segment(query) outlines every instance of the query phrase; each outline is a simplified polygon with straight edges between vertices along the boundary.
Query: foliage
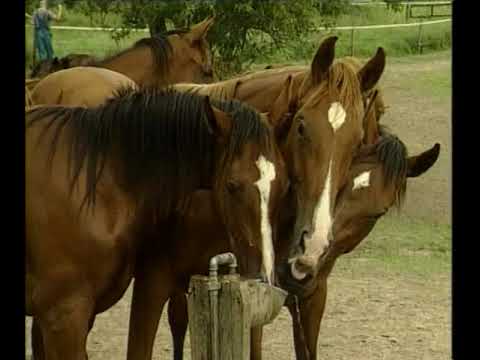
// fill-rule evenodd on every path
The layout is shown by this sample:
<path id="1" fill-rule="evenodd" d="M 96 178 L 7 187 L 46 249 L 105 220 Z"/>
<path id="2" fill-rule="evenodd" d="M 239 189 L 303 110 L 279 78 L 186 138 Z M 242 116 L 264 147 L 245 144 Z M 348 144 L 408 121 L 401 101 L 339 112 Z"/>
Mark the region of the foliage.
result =
<path id="1" fill-rule="evenodd" d="M 388 9 L 398 12 L 402 11 L 404 8 L 405 7 L 401 4 L 402 0 L 384 0 Z"/>
<path id="2" fill-rule="evenodd" d="M 81 1 L 71 2 L 76 5 L 77 9 L 81 12 L 88 16 L 90 20 L 90 25 L 93 26 L 98 25 L 102 27 L 107 27 L 106 21 L 107 15 L 114 10 L 119 2 L 110 0 L 83 0 Z"/>

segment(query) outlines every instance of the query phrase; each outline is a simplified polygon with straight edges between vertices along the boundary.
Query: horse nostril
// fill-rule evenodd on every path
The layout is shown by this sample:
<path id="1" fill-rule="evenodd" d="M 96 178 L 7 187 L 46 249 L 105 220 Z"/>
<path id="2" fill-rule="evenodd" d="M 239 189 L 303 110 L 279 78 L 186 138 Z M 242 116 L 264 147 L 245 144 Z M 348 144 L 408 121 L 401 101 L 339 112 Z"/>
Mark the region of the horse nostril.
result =
<path id="1" fill-rule="evenodd" d="M 308 233 L 307 231 L 303 231 L 301 235 L 299 246 L 302 254 L 305 253 L 305 248 L 306 250 L 305 243 L 305 237 L 306 237 Z"/>

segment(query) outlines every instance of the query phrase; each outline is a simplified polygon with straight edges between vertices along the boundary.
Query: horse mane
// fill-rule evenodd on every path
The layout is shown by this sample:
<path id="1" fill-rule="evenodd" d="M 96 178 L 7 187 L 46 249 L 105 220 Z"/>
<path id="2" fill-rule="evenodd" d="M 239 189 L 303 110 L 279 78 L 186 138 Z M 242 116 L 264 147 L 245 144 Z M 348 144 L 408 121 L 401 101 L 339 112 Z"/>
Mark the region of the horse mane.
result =
<path id="1" fill-rule="evenodd" d="M 191 93 L 199 95 L 208 96 L 213 99 L 225 101 L 234 99 L 235 95 L 235 92 L 238 82 L 237 78 L 209 84 L 204 84 L 182 83 L 172 85 L 173 88 L 178 91 Z"/>
<path id="2" fill-rule="evenodd" d="M 379 85 L 380 84 L 376 84 L 369 92 L 367 95 L 368 97 L 376 91 L 377 91 L 377 95 L 375 101 L 375 110 L 378 115 L 377 118 L 380 118 L 384 113 L 387 107 L 384 102 L 383 91 Z M 344 63 L 350 65 L 357 73 L 365 64 L 358 58 L 352 56 L 348 56 L 341 59 Z"/>
<path id="3" fill-rule="evenodd" d="M 334 94 L 342 104 L 344 108 L 349 108 L 361 106 L 363 97 L 360 89 L 360 85 L 357 73 L 353 67 L 347 62 L 342 59 L 338 59 L 330 67 L 326 76 L 326 79 L 316 86 L 319 88 L 315 90 L 315 97 L 316 101 L 319 101 L 328 94 Z M 309 71 L 308 76 L 305 77 L 300 88 L 300 98 L 304 96 L 312 81 L 311 72 Z"/>
<path id="4" fill-rule="evenodd" d="M 74 107 L 42 107 L 31 110 L 28 127 L 39 121 L 47 121 L 42 138 L 49 129 L 54 130 L 47 167 L 50 165 L 62 132 L 67 137 L 70 190 L 72 192 L 79 179 L 81 171 L 85 170 L 86 195 L 81 205 L 94 206 L 96 189 L 108 162 L 116 183 L 126 194 L 131 194 L 144 209 L 152 210 L 155 216 L 168 214 L 185 207 L 191 192 L 197 188 L 202 180 L 202 174 L 212 174 L 216 161 L 220 159 L 216 177 L 221 176 L 233 157 L 238 154 L 245 142 L 254 141 L 263 144 L 269 144 L 269 133 L 259 114 L 237 102 L 218 102 L 214 104 L 230 113 L 233 119 L 232 131 L 223 155 L 217 153 L 217 141 L 207 126 L 204 97 L 186 93 L 180 93 L 169 88 L 165 89 L 146 88 L 136 89 L 126 87 L 118 91 L 116 95 L 104 104 L 94 108 Z"/>
<path id="5" fill-rule="evenodd" d="M 378 140 L 375 144 L 366 146 L 358 153 L 354 161 L 363 162 L 379 162 L 383 165 L 384 179 L 384 186 L 392 185 L 396 188 L 395 201 L 395 205 L 400 208 L 405 197 L 406 191 L 406 182 L 408 166 L 408 152 L 404 143 L 395 135 L 390 132 L 386 126 L 379 125 L 380 136 Z"/>
<path id="6" fill-rule="evenodd" d="M 117 58 L 122 56 L 131 51 L 142 47 L 146 47 L 150 49 L 153 58 L 155 71 L 160 76 L 166 76 L 170 70 L 170 58 L 173 52 L 172 46 L 167 36 L 178 34 L 182 34 L 189 31 L 181 29 L 175 29 L 162 34 L 157 34 L 151 37 L 141 39 L 136 42 L 130 47 L 115 54 L 107 57 L 93 64 L 92 66 L 102 67 L 107 63 Z"/>

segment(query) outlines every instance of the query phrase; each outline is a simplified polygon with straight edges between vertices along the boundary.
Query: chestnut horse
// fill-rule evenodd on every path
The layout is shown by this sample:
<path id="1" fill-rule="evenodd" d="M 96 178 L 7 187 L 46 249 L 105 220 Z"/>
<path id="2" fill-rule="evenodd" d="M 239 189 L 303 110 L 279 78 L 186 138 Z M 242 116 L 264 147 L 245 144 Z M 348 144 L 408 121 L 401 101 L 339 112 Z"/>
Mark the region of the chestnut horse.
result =
<path id="1" fill-rule="evenodd" d="M 135 273 L 141 273 L 145 265 L 140 259 L 154 247 L 160 255 L 163 250 L 182 252 L 168 234 L 174 220 L 187 208 L 193 191 L 204 189 L 212 191 L 218 222 L 228 230 L 227 245 L 239 254 L 242 271 L 251 276 L 261 272 L 270 282 L 274 275 L 272 243 L 272 223 L 282 196 L 287 188 L 286 171 L 270 127 L 258 113 L 237 102 L 215 102 L 213 107 L 207 97 L 153 89 L 123 91 L 105 104 L 96 108 L 36 106 L 26 112 L 26 230 L 26 313 L 34 317 L 32 339 L 35 359 L 86 359 L 86 337 L 97 314 L 113 306 L 123 295 Z M 184 274 L 167 269 L 164 274 L 165 286 Z M 168 298 L 147 298 L 159 307 Z M 132 318 L 133 325 L 143 318 Z M 133 303 L 144 300 L 134 296 Z"/>
<path id="2" fill-rule="evenodd" d="M 288 307 L 293 319 L 294 338 L 297 360 L 317 360 L 317 342 L 322 318 L 324 313 L 327 294 L 327 283 L 328 277 L 338 257 L 345 253 L 351 252 L 371 231 L 379 219 L 394 205 L 400 206 L 406 190 L 407 179 L 418 177 L 427 171 L 437 161 L 440 150 L 440 144 L 436 144 L 430 149 L 416 156 L 408 157 L 406 147 L 397 137 L 384 133 L 376 144 L 368 145 L 363 148 L 354 160 L 350 172 L 349 181 L 341 200 L 342 204 L 335 218 L 334 226 L 335 242 L 325 256 L 325 265 L 308 286 L 311 290 L 298 299 L 298 303 L 290 302 Z M 260 355 L 254 359 L 261 359 Z"/>
<path id="3" fill-rule="evenodd" d="M 200 23 L 195 25 L 189 30 L 172 30 L 164 34 L 155 35 L 154 37 L 144 38 L 138 41 L 130 48 L 98 62 L 94 66 L 106 68 L 126 75 L 139 85 L 146 86 L 156 86 L 184 82 L 205 83 L 213 81 L 212 57 L 206 37 L 208 31 L 214 22 L 214 17 L 210 17 Z"/>
<path id="4" fill-rule="evenodd" d="M 394 205 L 400 206 L 406 190 L 406 180 L 423 174 L 437 161 L 441 145 L 436 144 L 430 149 L 416 156 L 408 157 L 405 145 L 395 136 L 384 132 L 377 143 L 363 147 L 353 161 L 345 189 L 340 196 L 340 205 L 337 209 L 333 228 L 335 240 L 325 255 L 324 265 L 315 278 L 305 285 L 305 292 L 297 299 L 290 297 L 286 304 L 292 316 L 297 359 L 306 360 L 316 360 L 317 341 L 321 322 L 325 307 L 327 288 L 327 279 L 338 257 L 353 250 L 371 231 L 378 220 Z M 211 239 L 221 236 L 225 237 L 225 231 L 214 227 L 215 217 L 209 196 L 204 192 L 196 193 L 185 218 L 185 223 L 177 230 L 176 235 L 186 243 L 192 242 L 199 237 Z M 174 345 L 174 360 L 183 360 L 183 346 L 188 323 L 188 316 L 185 294 L 179 290 L 171 298 L 168 305 L 168 317 Z M 261 360 L 261 329 L 257 328 L 252 330 L 251 359 Z M 214 251 L 206 246 L 215 247 L 213 243 L 205 242 L 205 248 L 196 251 Z M 201 211 L 203 216 L 199 218 L 193 215 Z M 198 268 L 204 272 L 207 270 Z M 207 206 L 209 211 L 204 210 Z"/>
<path id="5" fill-rule="evenodd" d="M 294 191 L 295 222 L 289 233 L 293 247 L 288 255 L 288 266 L 279 270 L 280 279 L 284 288 L 291 292 L 301 292 L 301 282 L 309 277 L 313 277 L 321 263 L 321 259 L 332 240 L 331 228 L 333 221 L 332 215 L 338 193 L 345 183 L 347 174 L 354 152 L 360 145 L 364 136 L 365 102 L 367 96 L 377 83 L 383 72 L 385 65 L 385 54 L 382 48 L 378 48 L 377 54 L 358 71 L 351 64 L 340 59 L 334 62 L 335 43 L 338 37 L 332 36 L 323 41 L 318 50 L 308 71 L 302 68 L 265 70 L 258 73 L 252 73 L 214 85 L 176 85 L 177 90 L 230 96 L 254 106 L 259 111 L 270 112 L 280 119 L 284 118 L 275 114 L 276 108 L 272 107 L 290 77 L 291 81 L 288 86 L 285 107 L 290 110 L 294 110 L 295 116 L 289 124 L 279 123 L 274 125 L 279 133 L 284 132 L 284 140 L 281 145 Z"/>
<path id="6" fill-rule="evenodd" d="M 122 86 L 132 82 L 140 86 L 150 86 L 161 87 L 165 85 L 180 82 L 211 82 L 213 77 L 211 54 L 206 36 L 214 20 L 212 17 L 192 27 L 190 31 L 174 30 L 165 35 L 141 39 L 131 47 L 113 56 L 95 63 L 88 67 L 78 67 L 57 71 L 40 80 L 34 88 L 31 95 L 34 104 L 55 104 L 93 106 L 102 103 L 97 100 L 109 97 Z M 59 100 L 65 95 L 72 100 Z"/>

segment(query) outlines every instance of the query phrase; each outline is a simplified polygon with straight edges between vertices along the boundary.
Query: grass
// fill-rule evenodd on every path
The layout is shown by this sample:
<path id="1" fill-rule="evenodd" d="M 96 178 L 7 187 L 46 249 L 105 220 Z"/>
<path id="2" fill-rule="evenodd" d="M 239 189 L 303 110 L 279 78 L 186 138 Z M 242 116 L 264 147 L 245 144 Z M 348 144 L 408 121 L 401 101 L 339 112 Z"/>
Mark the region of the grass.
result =
<path id="1" fill-rule="evenodd" d="M 406 70 L 412 64 L 421 65 L 420 70 L 416 74 L 415 86 L 419 93 L 420 94 L 428 93 L 432 98 L 438 101 L 450 101 L 452 89 L 451 86 L 451 71 L 448 66 L 445 66 L 445 70 L 440 71 L 440 70 L 431 71 L 431 64 L 438 61 L 445 62 L 450 62 L 452 54 L 451 50 L 421 55 L 415 55 L 403 57 L 399 57 L 388 59 L 388 63 L 392 64 L 405 66 Z M 396 80 L 397 86 L 408 88 L 411 84 L 409 79 L 405 79 L 400 76 Z"/>
<path id="2" fill-rule="evenodd" d="M 451 270 L 451 226 L 444 224 L 433 224 L 428 222 L 416 220 L 400 215 L 392 214 L 378 221 L 375 227 L 368 237 L 351 253 L 342 256 L 336 265 L 341 270 L 355 269 L 357 271 L 384 271 L 390 273 L 405 273 L 424 278 L 428 278 L 440 274 L 448 274 Z"/>

